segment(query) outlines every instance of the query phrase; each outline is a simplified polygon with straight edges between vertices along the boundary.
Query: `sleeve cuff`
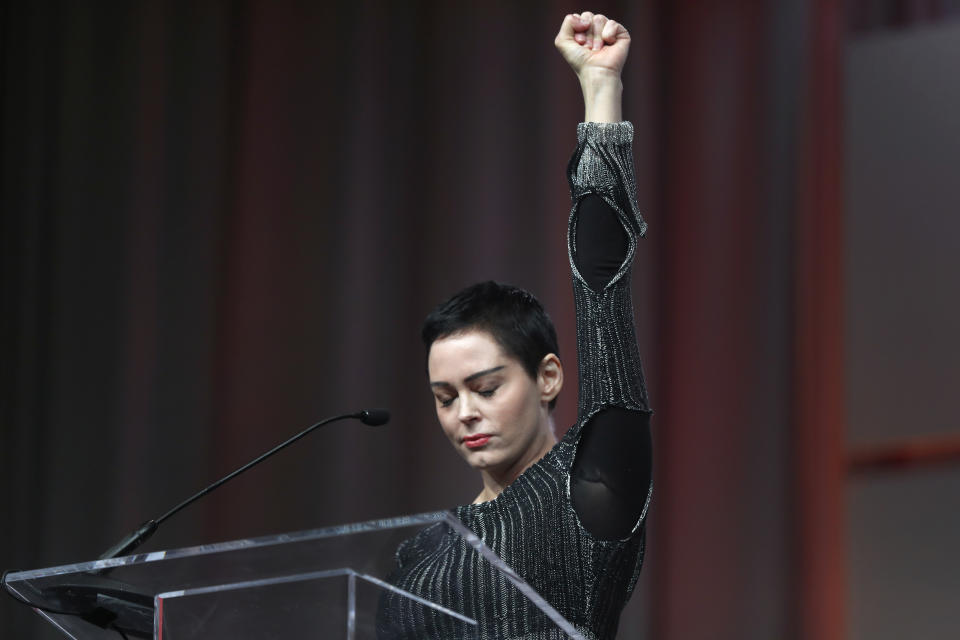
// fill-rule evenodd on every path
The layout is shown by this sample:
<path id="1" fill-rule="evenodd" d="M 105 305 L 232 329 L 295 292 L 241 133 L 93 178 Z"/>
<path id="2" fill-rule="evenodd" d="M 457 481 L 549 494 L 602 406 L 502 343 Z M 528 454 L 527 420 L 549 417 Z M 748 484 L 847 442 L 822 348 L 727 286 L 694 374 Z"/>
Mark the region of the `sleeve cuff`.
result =
<path id="1" fill-rule="evenodd" d="M 634 129 L 632 123 L 628 121 L 624 121 L 616 123 L 582 122 L 578 124 L 577 129 L 578 144 L 583 144 L 586 140 L 595 141 L 601 143 L 611 143 L 618 144 L 631 143 L 634 135 Z"/>

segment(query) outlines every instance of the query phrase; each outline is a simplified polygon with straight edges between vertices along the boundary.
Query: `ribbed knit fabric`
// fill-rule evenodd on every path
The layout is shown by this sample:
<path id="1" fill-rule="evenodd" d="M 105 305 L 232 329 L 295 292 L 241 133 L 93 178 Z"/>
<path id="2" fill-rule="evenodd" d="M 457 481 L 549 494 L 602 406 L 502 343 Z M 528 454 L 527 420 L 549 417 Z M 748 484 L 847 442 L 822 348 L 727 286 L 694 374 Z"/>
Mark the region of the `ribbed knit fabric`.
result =
<path id="1" fill-rule="evenodd" d="M 493 501 L 456 507 L 453 513 L 588 639 L 614 639 L 620 615 L 635 585 L 643 560 L 646 505 L 631 533 L 624 540 L 598 540 L 583 527 L 570 499 L 570 472 L 584 426 L 601 409 L 612 406 L 637 411 L 639 429 L 650 416 L 633 323 L 629 273 L 638 238 L 647 228 L 637 209 L 632 156 L 633 126 L 625 122 L 613 124 L 581 123 L 578 127 L 578 146 L 567 169 L 573 203 L 568 226 L 568 244 L 576 305 L 579 376 L 578 420 L 555 447 L 522 474 Z M 398 587 L 480 621 L 478 629 L 391 595 L 384 597 L 378 619 L 379 638 L 443 638 L 549 639 L 565 637 L 523 595 L 496 573 L 449 528 L 441 524 L 429 528 L 404 543 L 397 552 L 398 568 L 390 581 Z M 602 197 L 616 212 L 628 234 L 628 252 L 622 266 L 601 291 L 592 291 L 576 269 L 576 231 L 579 200 L 592 193 Z M 637 487 L 647 491 L 647 505 L 652 487 Z"/>

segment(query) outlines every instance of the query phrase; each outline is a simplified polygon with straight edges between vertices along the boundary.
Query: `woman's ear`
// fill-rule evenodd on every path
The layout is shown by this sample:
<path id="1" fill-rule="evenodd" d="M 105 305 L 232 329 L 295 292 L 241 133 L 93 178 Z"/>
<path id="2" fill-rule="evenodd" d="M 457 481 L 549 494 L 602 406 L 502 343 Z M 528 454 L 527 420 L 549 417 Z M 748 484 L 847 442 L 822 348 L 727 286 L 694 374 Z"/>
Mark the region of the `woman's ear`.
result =
<path id="1" fill-rule="evenodd" d="M 541 395 L 541 401 L 546 402 L 552 401 L 559 393 L 563 384 L 563 370 L 561 362 L 556 354 L 551 353 L 544 356 L 539 365 L 537 380 Z"/>

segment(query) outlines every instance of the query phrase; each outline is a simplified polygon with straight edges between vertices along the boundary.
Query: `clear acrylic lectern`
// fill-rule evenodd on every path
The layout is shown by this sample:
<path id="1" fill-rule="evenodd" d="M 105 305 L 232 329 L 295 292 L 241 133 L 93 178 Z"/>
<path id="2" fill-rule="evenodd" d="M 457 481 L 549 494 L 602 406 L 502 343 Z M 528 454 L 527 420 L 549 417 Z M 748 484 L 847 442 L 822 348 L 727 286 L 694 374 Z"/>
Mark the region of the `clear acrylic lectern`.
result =
<path id="1" fill-rule="evenodd" d="M 154 638 L 158 640 L 268 638 L 365 639 L 398 637 L 382 625 L 378 635 L 378 618 L 387 599 L 403 598 L 408 612 L 412 606 L 426 618 L 443 621 L 443 640 L 504 637 L 493 625 L 431 602 L 428 598 L 399 590 L 390 583 L 399 545 L 429 527 L 446 527 L 486 566 L 503 574 L 502 588 L 515 590 L 535 606 L 526 608 L 543 617 L 538 626 L 546 632 L 540 637 L 583 638 L 580 634 L 448 511 L 166 551 L 9 574 L 6 587 L 72 639 Z"/>

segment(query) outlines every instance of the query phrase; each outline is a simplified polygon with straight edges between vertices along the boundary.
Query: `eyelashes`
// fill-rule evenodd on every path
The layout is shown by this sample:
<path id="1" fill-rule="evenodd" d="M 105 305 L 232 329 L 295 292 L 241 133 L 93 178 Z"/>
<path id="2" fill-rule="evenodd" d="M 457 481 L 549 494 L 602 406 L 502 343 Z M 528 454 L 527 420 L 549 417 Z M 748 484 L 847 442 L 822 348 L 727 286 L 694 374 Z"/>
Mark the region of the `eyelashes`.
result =
<path id="1" fill-rule="evenodd" d="M 499 388 L 499 384 L 493 387 L 476 390 L 475 393 L 480 396 L 486 399 L 492 398 Z M 439 405 L 444 408 L 451 406 L 457 396 L 453 396 L 448 398 L 444 398 L 437 396 L 436 399 Z"/>

